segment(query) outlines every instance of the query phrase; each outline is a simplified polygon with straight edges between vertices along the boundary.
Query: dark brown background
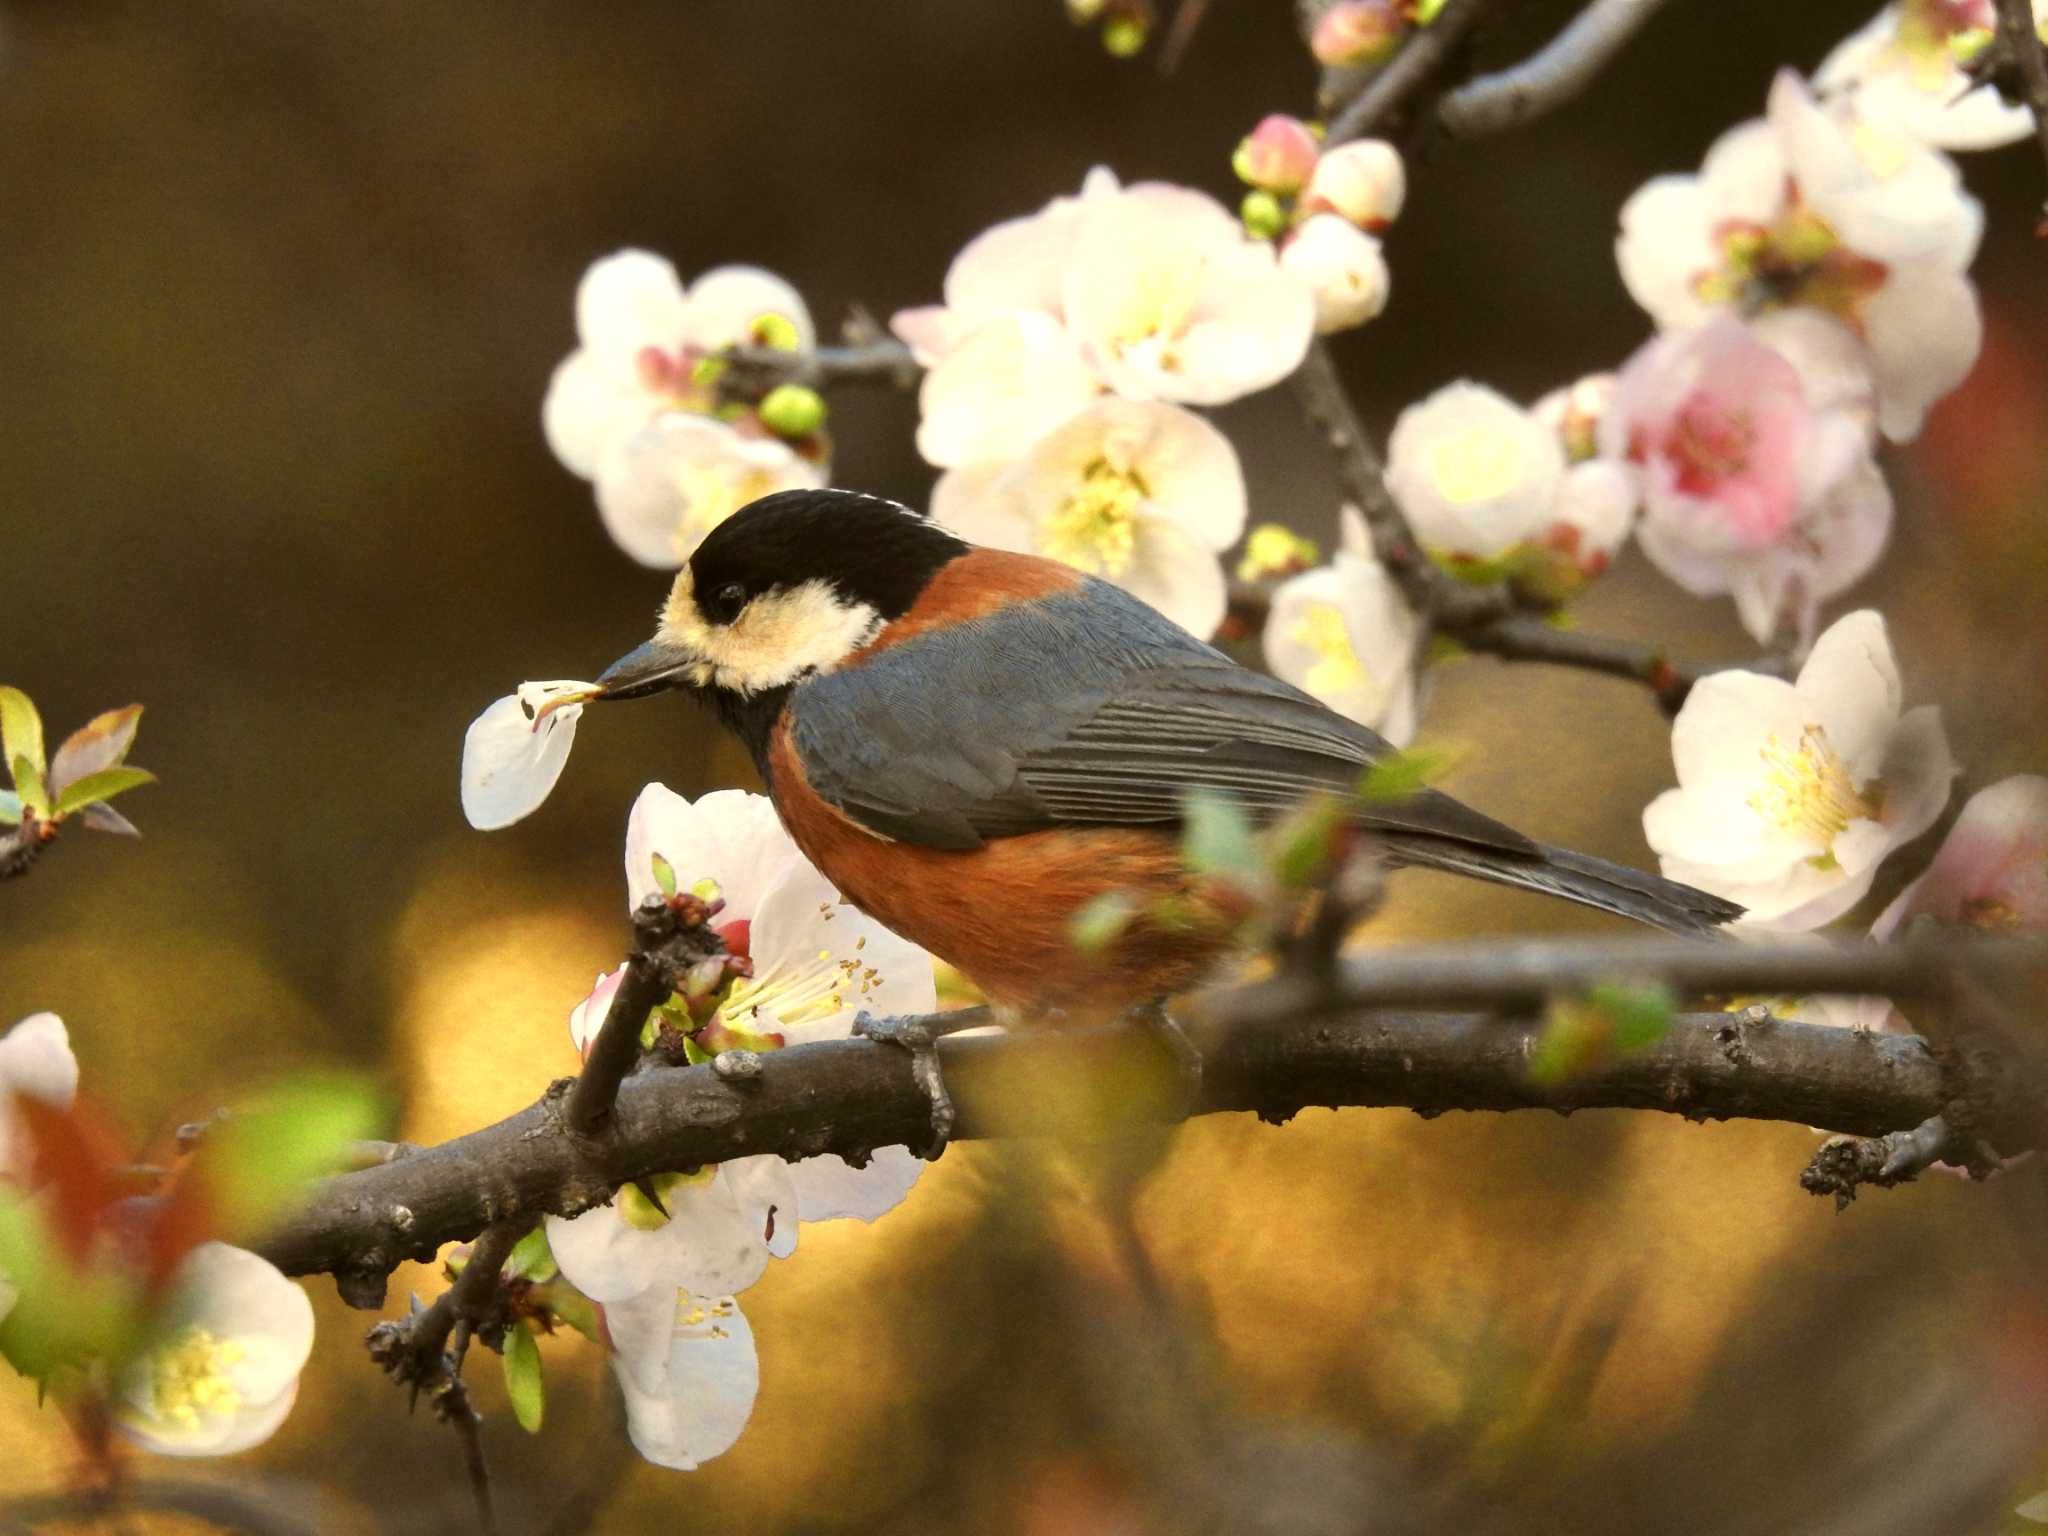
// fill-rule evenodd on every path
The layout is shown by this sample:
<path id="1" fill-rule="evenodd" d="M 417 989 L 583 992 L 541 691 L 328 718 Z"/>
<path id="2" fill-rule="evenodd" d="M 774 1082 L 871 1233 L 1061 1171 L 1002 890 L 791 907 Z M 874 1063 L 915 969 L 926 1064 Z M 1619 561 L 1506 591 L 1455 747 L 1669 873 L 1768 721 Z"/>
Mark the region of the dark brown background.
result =
<path id="1" fill-rule="evenodd" d="M 74 838 L 0 898 L 0 1022 L 46 1006 L 68 1017 L 93 1091 L 145 1135 L 295 1063 L 351 1062 L 384 1077 L 413 1136 L 447 1136 L 518 1105 L 571 1064 L 561 1018 L 621 941 L 620 834 L 631 795 L 653 777 L 689 794 L 748 774 L 679 704 L 593 716 L 558 795 L 532 821 L 489 839 L 462 825 L 454 773 L 467 719 L 520 678 L 588 674 L 641 637 L 663 584 L 619 555 L 537 429 L 547 373 L 572 344 L 571 293 L 590 259 L 629 242 L 670 254 L 684 271 L 757 260 L 797 282 L 826 329 L 849 309 L 927 302 L 966 237 L 1075 186 L 1090 163 L 1228 192 L 1228 151 L 1257 114 L 1306 106 L 1313 77 L 1278 1 L 1218 0 L 1177 76 L 1109 60 L 1054 4 L 510 3 L 164 1 L 11 6 L 0 86 L 0 679 L 29 688 L 57 731 L 131 698 L 149 706 L 135 758 L 164 778 L 128 801 L 143 843 Z M 1140 1196 L 1136 1218 L 1180 1321 L 1134 1307 L 1082 1192 L 1094 1166 L 965 1146 L 877 1229 L 819 1229 L 745 1301 L 763 1351 L 763 1399 L 741 1447 L 694 1476 L 625 1460 L 587 1347 L 551 1344 L 552 1418 L 537 1447 L 521 1443 L 481 1369 L 512 1530 L 1117 1531 L 1184 1529 L 1201 1489 L 1235 1488 L 1283 1529 L 1434 1528 L 1836 1530 L 1992 1528 L 2006 1495 L 2032 1492 L 2022 1405 L 2039 1391 L 2036 1180 L 1914 1188 L 1836 1215 L 1791 1187 L 1811 1140 L 1801 1128 L 1357 1114 L 1189 1127 Z M 1615 212 L 1648 174 L 1693 167 L 1715 132 L 1759 110 L 1775 60 L 1812 65 L 1863 6 L 1717 0 L 1670 7 L 1592 95 L 1528 134 L 1429 153 L 1392 241 L 1393 309 L 1338 348 L 1372 421 L 1460 374 L 1527 396 L 1624 356 L 1645 331 L 1611 265 Z M 1994 352 L 1894 467 L 1903 509 L 1893 556 L 1859 596 L 1887 609 L 1914 698 L 1941 700 L 1973 784 L 2041 763 L 2043 249 L 2026 238 L 2044 172 L 2026 149 L 1968 163 L 1993 228 L 1979 265 Z M 1639 809 L 1671 776 L 1664 723 L 1624 685 L 1467 663 L 1441 670 L 1427 730 L 1470 747 L 1459 792 L 1553 839 L 1640 861 Z M 461 1510 L 446 1432 L 406 1418 L 355 1348 L 362 1324 L 317 1283 L 323 1339 L 295 1418 L 267 1451 L 216 1472 L 310 1491 L 338 1529 L 437 1529 Z M 1331 479 L 1284 391 L 1221 412 L 1246 461 L 1256 516 L 1329 528 Z M 1632 557 L 1583 606 L 1583 622 L 1705 655 L 1743 648 L 1727 605 L 1689 602 Z M 880 391 L 835 400 L 838 482 L 919 501 L 932 479 L 912 450 L 913 401 Z M 1380 936 L 1584 927 L 1577 913 L 1418 883 Z M 0 1385 L 0 1489 L 62 1480 L 63 1432 L 18 1382 Z M 1502 59 L 1546 36 L 1569 6 L 1525 4 L 1489 46 Z"/>

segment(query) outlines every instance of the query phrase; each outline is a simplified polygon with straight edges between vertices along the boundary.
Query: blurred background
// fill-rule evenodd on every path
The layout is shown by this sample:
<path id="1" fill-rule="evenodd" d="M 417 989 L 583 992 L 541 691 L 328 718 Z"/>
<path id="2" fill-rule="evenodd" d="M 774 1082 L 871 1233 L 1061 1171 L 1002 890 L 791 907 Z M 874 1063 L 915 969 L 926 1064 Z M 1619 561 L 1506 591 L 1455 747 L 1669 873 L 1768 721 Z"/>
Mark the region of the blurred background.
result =
<path id="1" fill-rule="evenodd" d="M 629 243 L 670 255 L 686 276 L 725 260 L 764 263 L 798 285 L 821 323 L 931 300 L 965 239 L 1076 186 L 1091 163 L 1231 194 L 1229 151 L 1259 114 L 1310 108 L 1315 75 L 1280 1 L 1214 0 L 1177 73 L 1111 59 L 1050 0 L 845 5 L 707 0 L 481 6 L 434 0 L 17 0 L 0 13 L 0 679 L 29 690 L 58 734 L 131 699 L 148 706 L 134 758 L 164 781 L 122 802 L 147 835 L 136 845 L 77 833 L 0 896 L 0 1024 L 41 1008 L 68 1019 L 91 1091 L 144 1139 L 292 1066 L 346 1063 L 387 1084 L 407 1139 L 443 1139 L 518 1108 L 574 1063 L 563 1020 L 625 940 L 620 851 L 626 808 L 650 778 L 688 794 L 753 780 L 743 756 L 679 702 L 593 716 L 560 790 L 531 821 L 488 837 L 462 823 L 455 774 L 466 722 L 521 678 L 589 675 L 642 638 L 665 581 L 619 555 L 538 430 L 548 373 L 573 344 L 573 287 L 591 259 Z M 1209 1508 L 1240 1530 L 1961 1531 L 2014 1529 L 2010 1506 L 2048 1483 L 2044 1202 L 2033 1169 L 1979 1188 L 1936 1177 L 1837 1212 L 1796 1189 L 1808 1131 L 1615 1114 L 1493 1117 L 1309 1111 L 1284 1129 L 1216 1116 L 1094 1162 L 1036 1147 L 961 1145 L 882 1223 L 820 1226 L 744 1300 L 762 1353 L 761 1400 L 738 1448 L 694 1475 L 652 1469 L 630 1454 L 597 1352 L 571 1338 L 545 1344 L 552 1401 L 537 1443 L 510 1423 L 492 1360 L 471 1360 L 510 1531 L 1142 1533 L 1196 1528 Z M 1610 233 L 1626 194 L 1760 108 L 1776 62 L 1813 66 L 1866 5 L 1717 0 L 1669 7 L 1591 94 L 1529 133 L 1428 150 L 1391 243 L 1393 307 L 1337 350 L 1371 423 L 1459 375 L 1525 398 L 1626 356 L 1646 330 L 1613 270 Z M 1939 699 L 1972 787 L 2045 764 L 2040 678 L 2048 655 L 2048 369 L 2039 154 L 2028 144 L 1964 163 L 1991 225 L 1977 268 L 1991 339 L 1973 378 L 1889 464 L 1902 505 L 1893 553 L 1857 596 L 1886 610 L 1914 700 Z M 1438 669 L 1424 736 L 1469 748 L 1451 789 L 1547 839 L 1644 864 L 1640 808 L 1671 780 L 1667 723 L 1628 685 L 1470 660 Z M 367 1322 L 313 1280 L 322 1334 L 295 1415 L 269 1447 L 205 1474 L 267 1485 L 338 1532 L 466 1529 L 454 1438 L 384 1384 L 358 1346 Z M 1326 535 L 1335 520 L 1330 469 L 1283 389 L 1223 411 L 1263 519 Z M 1729 605 L 1687 600 L 1632 555 L 1579 606 L 1583 624 L 1708 657 L 1747 652 Z M 837 482 L 921 504 L 934 477 L 913 452 L 914 400 L 879 387 L 833 399 Z M 1369 939 L 1598 928 L 1577 911 L 1408 876 Z M 73 1459 L 61 1424 L 13 1377 L 0 1383 L 0 1491 L 62 1487 Z M 1572 6 L 1529 0 L 1486 44 L 1503 61 L 1546 38 Z M 392 1303 L 440 1281 L 403 1270 Z"/>

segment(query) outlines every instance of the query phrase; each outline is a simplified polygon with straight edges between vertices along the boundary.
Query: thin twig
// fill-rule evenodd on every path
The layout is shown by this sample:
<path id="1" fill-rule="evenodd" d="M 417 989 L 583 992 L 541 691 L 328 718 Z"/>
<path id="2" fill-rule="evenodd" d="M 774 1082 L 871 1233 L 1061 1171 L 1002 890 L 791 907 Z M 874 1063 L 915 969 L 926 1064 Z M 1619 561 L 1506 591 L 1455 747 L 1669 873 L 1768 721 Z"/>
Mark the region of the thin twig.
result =
<path id="1" fill-rule="evenodd" d="M 800 352 L 764 347 L 739 347 L 726 354 L 730 365 L 718 380 L 721 394 L 727 399 L 752 403 L 783 383 L 794 383 L 820 390 L 841 383 L 885 383 L 901 389 L 914 389 L 922 372 L 907 346 L 891 337 L 883 336 L 863 341 Z"/>
<path id="2" fill-rule="evenodd" d="M 0 836 L 0 881 L 26 875 L 57 832 L 57 825 L 43 823 L 33 810 L 24 808 L 21 822 Z"/>
<path id="3" fill-rule="evenodd" d="M 676 932 L 675 916 L 661 896 L 650 896 L 633 915 L 635 946 L 627 958 L 626 973 L 587 1052 L 584 1069 L 570 1093 L 563 1113 L 571 1129 L 583 1137 L 596 1134 L 608 1119 L 619 1086 L 640 1059 L 642 1030 L 651 1011 L 665 1001 L 674 989 L 673 973 L 658 951 Z"/>
<path id="4" fill-rule="evenodd" d="M 1412 32 L 1400 51 L 1357 97 L 1350 102 L 1329 125 L 1327 139 L 1332 145 L 1381 131 L 1401 120 L 1412 98 L 1426 92 L 1450 66 L 1461 46 L 1498 0 L 1448 0 L 1432 22 Z"/>
<path id="5" fill-rule="evenodd" d="M 1998 18 L 1998 30 L 2001 49 L 2011 56 L 2017 68 L 2022 95 L 2033 116 L 2036 135 L 2042 151 L 2044 163 L 2048 163 L 2048 54 L 2035 27 L 2031 0 L 1995 0 Z M 2048 231 L 2048 200 L 2043 201 L 2042 231 Z"/>
<path id="6" fill-rule="evenodd" d="M 1591 0 L 1546 47 L 1512 67 L 1471 81 L 1446 95 L 1438 106 L 1437 119 L 1453 137 L 1476 137 L 1516 128 L 1558 108 L 1581 93 L 1658 9 L 1664 0 Z"/>

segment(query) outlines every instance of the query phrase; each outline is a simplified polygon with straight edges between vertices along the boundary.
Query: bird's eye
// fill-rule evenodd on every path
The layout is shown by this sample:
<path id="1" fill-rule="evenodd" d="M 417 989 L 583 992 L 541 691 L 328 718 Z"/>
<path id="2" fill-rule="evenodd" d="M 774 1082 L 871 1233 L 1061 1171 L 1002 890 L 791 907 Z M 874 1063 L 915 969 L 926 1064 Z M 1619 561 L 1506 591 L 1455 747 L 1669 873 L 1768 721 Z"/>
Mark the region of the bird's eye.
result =
<path id="1" fill-rule="evenodd" d="M 720 622 L 731 622 L 745 605 L 747 596 L 744 584 L 737 582 L 729 582 L 721 586 L 713 593 L 710 608 L 710 616 Z"/>

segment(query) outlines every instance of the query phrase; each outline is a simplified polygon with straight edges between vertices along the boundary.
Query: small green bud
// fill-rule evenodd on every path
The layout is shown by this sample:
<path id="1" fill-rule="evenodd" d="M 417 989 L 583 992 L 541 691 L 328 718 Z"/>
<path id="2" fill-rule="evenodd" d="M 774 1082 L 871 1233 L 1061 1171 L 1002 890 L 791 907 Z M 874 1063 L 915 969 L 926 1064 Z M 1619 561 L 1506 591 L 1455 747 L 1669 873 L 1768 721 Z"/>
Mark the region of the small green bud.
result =
<path id="1" fill-rule="evenodd" d="M 749 329 L 750 338 L 757 345 L 778 350 L 789 351 L 800 350 L 801 336 L 795 323 L 788 317 L 778 312 L 767 312 L 755 318 Z"/>
<path id="2" fill-rule="evenodd" d="M 810 436 L 823 426 L 827 412 L 825 401 L 816 390 L 797 384 L 783 384 L 770 391 L 759 403 L 757 410 L 761 423 L 777 436 L 792 439 Z"/>
<path id="3" fill-rule="evenodd" d="M 1272 239 L 1284 231 L 1287 224 L 1287 215 L 1279 200 L 1272 193 L 1261 190 L 1254 190 L 1246 194 L 1240 206 L 1241 217 L 1248 233 L 1256 239 Z"/>
<path id="4" fill-rule="evenodd" d="M 1142 50 L 1148 39 L 1149 28 L 1143 18 L 1127 15 L 1119 15 L 1109 19 L 1102 28 L 1101 37 L 1103 47 L 1112 57 L 1125 58 L 1133 56 Z"/>

